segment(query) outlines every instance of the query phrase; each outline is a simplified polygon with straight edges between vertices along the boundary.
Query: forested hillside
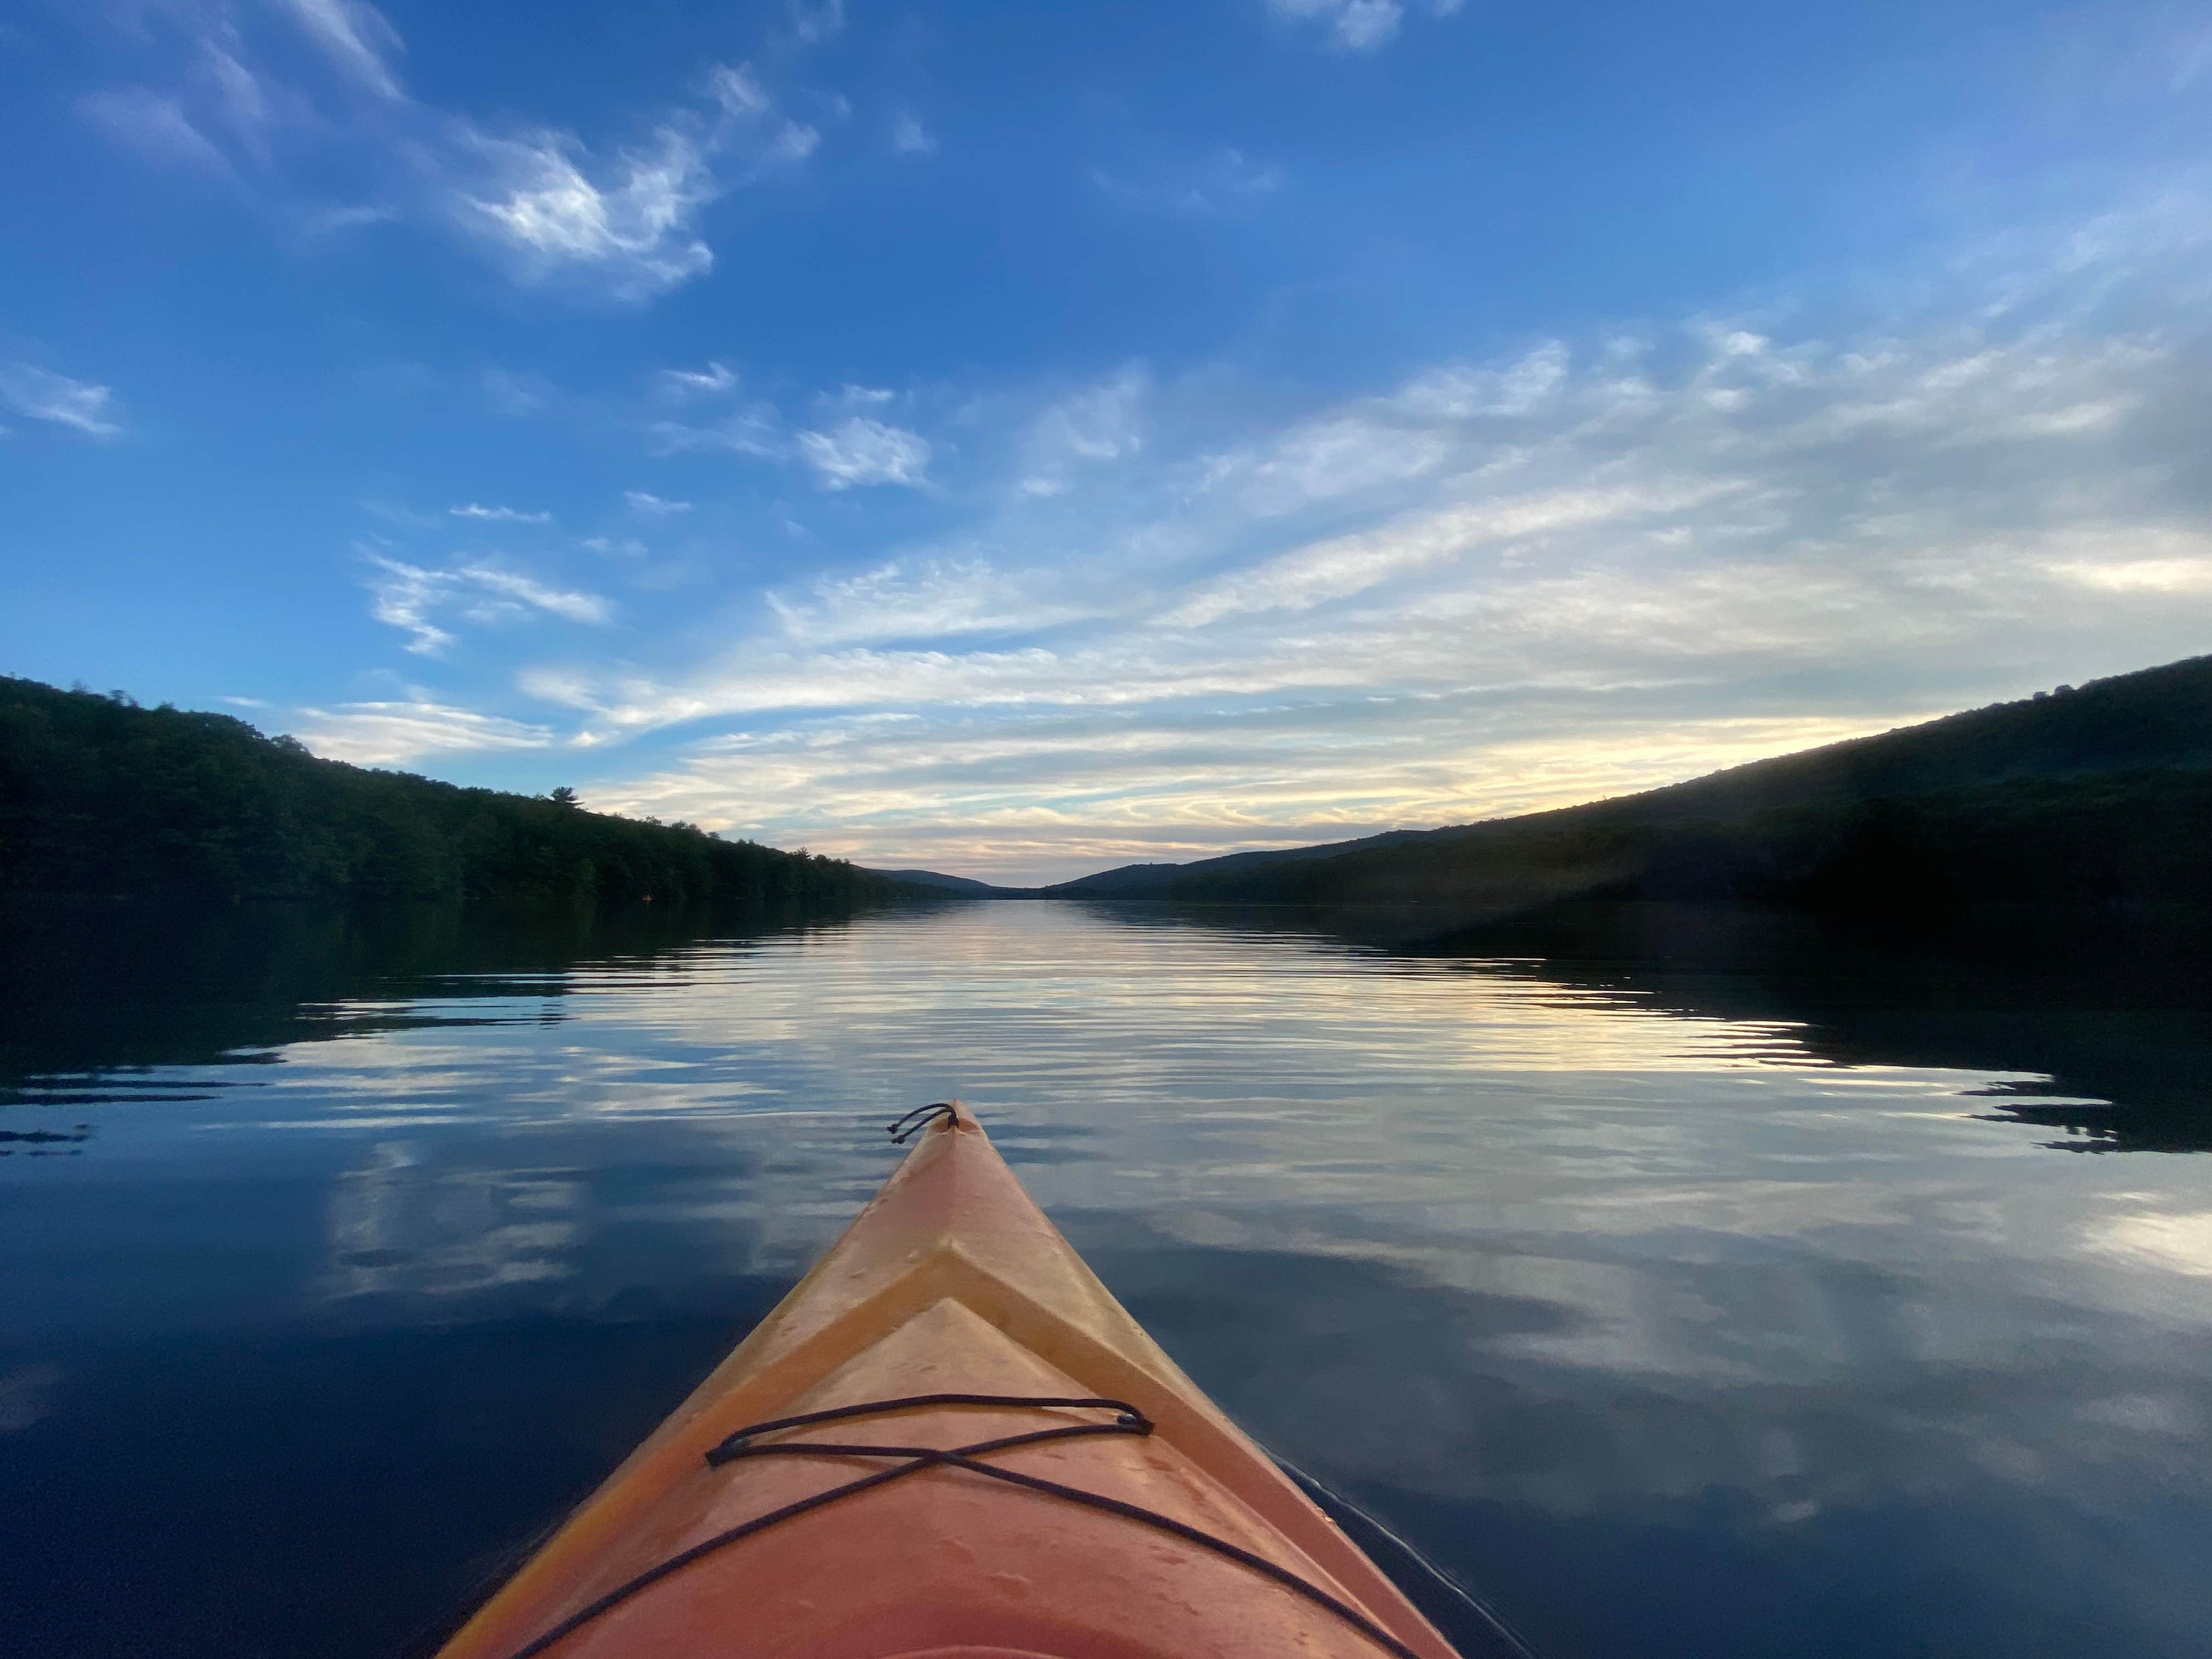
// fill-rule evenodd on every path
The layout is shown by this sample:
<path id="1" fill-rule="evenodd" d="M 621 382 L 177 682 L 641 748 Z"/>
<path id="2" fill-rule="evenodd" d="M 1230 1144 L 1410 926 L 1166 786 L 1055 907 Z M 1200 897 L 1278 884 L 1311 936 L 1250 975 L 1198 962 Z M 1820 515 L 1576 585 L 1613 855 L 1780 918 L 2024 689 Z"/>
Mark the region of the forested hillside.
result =
<path id="1" fill-rule="evenodd" d="M 316 758 L 290 737 L 271 738 L 228 715 L 138 707 L 128 700 L 0 677 L 0 892 L 110 894 L 167 892 L 275 898 L 324 896 L 405 898 L 573 896 L 672 901 L 854 901 L 890 896 L 892 883 L 842 861 L 717 839 L 691 825 L 635 821 L 550 799 L 468 787 Z"/>
<path id="2" fill-rule="evenodd" d="M 1165 872 L 1159 896 L 1188 899 L 1311 902 L 1443 902 L 1478 910 L 1510 908 L 1568 897 L 1758 900 L 1825 907 L 2051 902 L 2212 904 L 2212 658 L 2201 658 L 1740 768 L 1638 795 L 1346 848 L 1329 856 L 1263 854 Z"/>

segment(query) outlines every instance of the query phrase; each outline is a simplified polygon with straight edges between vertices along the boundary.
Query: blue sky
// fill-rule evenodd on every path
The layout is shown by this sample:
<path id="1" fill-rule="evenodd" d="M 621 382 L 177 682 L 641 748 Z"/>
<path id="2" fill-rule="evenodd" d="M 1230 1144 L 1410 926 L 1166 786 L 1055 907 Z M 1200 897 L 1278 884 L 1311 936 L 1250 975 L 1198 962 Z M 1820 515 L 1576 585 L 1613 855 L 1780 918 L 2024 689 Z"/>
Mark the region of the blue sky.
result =
<path id="1" fill-rule="evenodd" d="M 1188 0 L 1164 5 L 369 5 L 356 0 L 30 0 L 0 23 L 0 670 L 237 713 L 332 756 L 532 792 L 568 782 L 594 804 L 863 858 L 1016 879 L 1469 818 L 1616 792 L 1966 705 L 2210 649 L 2212 27 L 2193 7 L 1498 5 L 1428 0 Z"/>

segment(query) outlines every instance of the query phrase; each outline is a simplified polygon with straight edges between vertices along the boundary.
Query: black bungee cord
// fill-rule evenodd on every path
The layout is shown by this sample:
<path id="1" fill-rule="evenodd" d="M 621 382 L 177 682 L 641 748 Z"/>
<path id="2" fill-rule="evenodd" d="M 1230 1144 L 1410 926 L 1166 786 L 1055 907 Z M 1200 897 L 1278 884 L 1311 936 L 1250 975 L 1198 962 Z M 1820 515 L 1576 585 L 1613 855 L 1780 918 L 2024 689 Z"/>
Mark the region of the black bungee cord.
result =
<path id="1" fill-rule="evenodd" d="M 776 1456 L 841 1458 L 881 1456 L 905 1461 L 778 1508 L 700 1541 L 628 1580 L 574 1612 L 512 1653 L 508 1659 L 534 1659 L 560 1640 L 683 1567 L 786 1521 L 933 1468 L 957 1468 L 1146 1525 L 1194 1544 L 1268 1578 L 1332 1613 L 1396 1659 L 1423 1659 L 1419 1653 L 1346 1601 L 1252 1551 L 1138 1504 L 981 1461 L 993 1452 L 1095 1435 L 1151 1435 L 1155 1425 L 1139 1409 L 1126 1401 L 1104 1398 L 939 1394 L 872 1401 L 753 1425 L 733 1432 L 704 1455 L 715 1468 L 750 1458 Z M 1074 1423 L 948 1448 L 908 1445 L 812 1442 L 757 1444 L 754 1437 L 771 1431 L 868 1415 L 951 1406 L 980 1407 L 1101 1408 L 1117 1413 L 1111 1420 Z"/>

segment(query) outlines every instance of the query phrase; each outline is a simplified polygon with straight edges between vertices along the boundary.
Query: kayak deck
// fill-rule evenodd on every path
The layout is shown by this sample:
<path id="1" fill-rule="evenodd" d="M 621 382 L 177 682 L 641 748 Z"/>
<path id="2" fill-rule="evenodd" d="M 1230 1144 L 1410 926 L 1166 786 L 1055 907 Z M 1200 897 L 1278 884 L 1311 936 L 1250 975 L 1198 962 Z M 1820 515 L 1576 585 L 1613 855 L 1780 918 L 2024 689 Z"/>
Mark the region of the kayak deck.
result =
<path id="1" fill-rule="evenodd" d="M 1452 1650 L 1380 1571 L 1170 1361 L 1104 1288 L 1029 1198 L 966 1109 L 949 1103 L 927 1120 L 907 1160 L 810 1274 L 444 1648 L 441 1659 L 640 1659 L 664 1655 L 864 1659 L 996 1654 L 1074 1659 L 1164 1659 L 1167 1656 L 1452 1658 Z"/>

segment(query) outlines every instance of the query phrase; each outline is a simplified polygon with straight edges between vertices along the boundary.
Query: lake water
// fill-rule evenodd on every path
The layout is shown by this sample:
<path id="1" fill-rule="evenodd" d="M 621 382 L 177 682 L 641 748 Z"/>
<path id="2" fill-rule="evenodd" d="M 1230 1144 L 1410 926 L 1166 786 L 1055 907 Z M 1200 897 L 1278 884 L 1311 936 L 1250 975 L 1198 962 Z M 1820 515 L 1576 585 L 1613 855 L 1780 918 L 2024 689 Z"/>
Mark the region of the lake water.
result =
<path id="1" fill-rule="evenodd" d="M 1644 915 L 1595 945 L 1396 951 L 1376 919 L 1040 903 L 957 905 L 701 933 L 676 917 L 44 913 L 11 923 L 0 982 L 0 1649 L 32 1656 L 391 1656 L 435 1628 L 487 1571 L 590 1487 L 798 1277 L 895 1164 L 880 1126 L 910 1106 L 956 1094 L 972 1103 L 1035 1195 L 1161 1343 L 1255 1437 L 1412 1540 L 1553 1656 L 2183 1656 L 2212 1651 L 2212 998 L 2186 945 L 2125 953 L 2080 936 L 2006 953 L 1888 949 L 1788 924 Z"/>

